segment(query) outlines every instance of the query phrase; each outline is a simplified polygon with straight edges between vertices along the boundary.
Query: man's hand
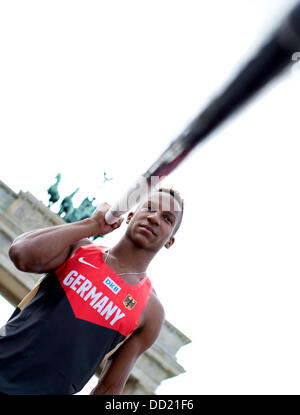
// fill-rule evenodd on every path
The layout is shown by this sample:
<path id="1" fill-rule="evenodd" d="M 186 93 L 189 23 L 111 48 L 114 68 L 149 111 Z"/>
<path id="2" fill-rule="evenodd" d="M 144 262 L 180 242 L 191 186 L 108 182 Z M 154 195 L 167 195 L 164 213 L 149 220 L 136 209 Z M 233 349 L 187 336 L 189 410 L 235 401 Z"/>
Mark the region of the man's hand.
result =
<path id="1" fill-rule="evenodd" d="M 107 234 L 120 227 L 124 219 L 124 218 L 119 219 L 117 222 L 111 225 L 107 224 L 105 220 L 105 216 L 106 212 L 110 209 L 111 206 L 105 202 L 104 201 L 97 209 L 91 217 L 90 219 L 94 221 L 97 225 L 99 231 L 95 233 L 95 235 L 100 234 L 98 235 L 103 235 Z"/>

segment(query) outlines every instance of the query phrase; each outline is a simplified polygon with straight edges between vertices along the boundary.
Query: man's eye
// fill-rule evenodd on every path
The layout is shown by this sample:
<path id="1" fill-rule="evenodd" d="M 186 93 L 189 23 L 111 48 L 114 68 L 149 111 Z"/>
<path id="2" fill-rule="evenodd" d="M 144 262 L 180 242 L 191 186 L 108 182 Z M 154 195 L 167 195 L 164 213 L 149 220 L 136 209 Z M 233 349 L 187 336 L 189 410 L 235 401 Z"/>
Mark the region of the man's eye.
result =
<path id="1" fill-rule="evenodd" d="M 164 219 L 169 223 L 172 224 L 172 218 L 171 220 L 170 216 L 166 215 L 164 215 Z"/>

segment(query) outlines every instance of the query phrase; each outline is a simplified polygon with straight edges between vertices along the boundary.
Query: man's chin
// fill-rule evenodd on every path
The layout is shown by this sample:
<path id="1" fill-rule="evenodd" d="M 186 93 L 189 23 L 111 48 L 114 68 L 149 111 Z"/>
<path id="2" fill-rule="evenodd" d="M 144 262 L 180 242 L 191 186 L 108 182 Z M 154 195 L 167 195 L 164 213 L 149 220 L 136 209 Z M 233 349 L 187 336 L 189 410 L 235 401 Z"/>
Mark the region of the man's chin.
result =
<path id="1" fill-rule="evenodd" d="M 148 251 L 152 251 L 157 252 L 162 247 L 157 247 L 157 241 L 154 241 L 152 237 L 151 236 L 146 234 L 146 232 L 141 232 L 138 230 L 136 231 L 127 233 L 127 235 L 134 244 L 138 247 L 142 249 L 144 249 Z"/>
<path id="2" fill-rule="evenodd" d="M 140 248 L 149 251 L 149 250 L 153 251 L 157 251 L 157 250 L 152 241 L 146 236 L 142 234 L 138 233 L 135 234 L 130 236 L 130 238 L 135 245 Z"/>
<path id="3" fill-rule="evenodd" d="M 139 246 L 141 248 L 146 249 L 150 249 L 152 245 L 148 238 L 147 238 L 142 235 L 135 235 L 132 239 L 135 245 Z"/>

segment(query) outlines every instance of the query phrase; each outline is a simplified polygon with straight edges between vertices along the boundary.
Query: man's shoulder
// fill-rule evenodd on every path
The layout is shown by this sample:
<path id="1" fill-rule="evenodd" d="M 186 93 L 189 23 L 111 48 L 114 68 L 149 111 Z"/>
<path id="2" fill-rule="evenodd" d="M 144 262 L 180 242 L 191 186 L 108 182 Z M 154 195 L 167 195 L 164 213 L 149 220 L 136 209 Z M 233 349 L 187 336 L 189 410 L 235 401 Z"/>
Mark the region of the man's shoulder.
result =
<path id="1" fill-rule="evenodd" d="M 78 248 L 83 247 L 94 247 L 95 249 L 99 249 L 103 251 L 104 251 L 108 248 L 104 246 L 96 245 L 87 238 L 83 239 L 72 245 L 69 256 L 71 256 Z"/>
<path id="2" fill-rule="evenodd" d="M 152 293 L 147 304 L 143 318 L 137 332 L 138 335 L 142 340 L 145 346 L 145 349 L 151 346 L 159 335 L 165 319 L 165 312 L 161 302 L 160 301 L 155 292 L 152 291 Z"/>
<path id="3" fill-rule="evenodd" d="M 162 324 L 165 317 L 165 311 L 161 301 L 160 300 L 154 288 L 152 288 L 152 292 L 150 297 L 149 300 L 147 309 L 147 317 L 153 321 L 157 321 L 158 324 Z"/>
<path id="4" fill-rule="evenodd" d="M 154 302 L 155 302 L 155 306 L 160 308 L 160 309 L 164 310 L 162 303 L 159 298 L 154 288 L 152 286 L 152 293 L 150 299 L 151 297 Z"/>
<path id="5" fill-rule="evenodd" d="M 85 238 L 86 239 L 82 239 L 71 246 L 71 248 L 69 256 L 73 254 L 79 247 L 89 245 L 93 245 L 93 244 L 89 239 Z"/>

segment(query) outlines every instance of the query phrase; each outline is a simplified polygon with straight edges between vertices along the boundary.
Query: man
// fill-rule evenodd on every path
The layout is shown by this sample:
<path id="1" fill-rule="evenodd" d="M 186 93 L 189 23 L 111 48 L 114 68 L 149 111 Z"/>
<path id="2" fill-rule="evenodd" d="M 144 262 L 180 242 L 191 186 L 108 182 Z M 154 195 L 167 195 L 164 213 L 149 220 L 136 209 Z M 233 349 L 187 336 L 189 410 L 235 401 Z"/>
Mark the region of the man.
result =
<path id="1" fill-rule="evenodd" d="M 146 274 L 148 265 L 162 247 L 170 248 L 175 241 L 174 235 L 180 225 L 183 212 L 183 202 L 177 191 L 162 188 L 152 194 L 149 200 L 139 206 L 135 213 L 130 212 L 127 217 L 127 230 L 119 242 L 109 250 L 93 244 L 87 238 L 97 235 L 104 235 L 118 228 L 124 219 L 111 226 L 105 223 L 105 214 L 109 208 L 109 204 L 103 203 L 90 218 L 81 221 L 28 232 L 16 238 L 9 251 L 10 258 L 18 269 L 26 272 L 45 273 L 37 285 L 21 302 L 7 323 L 0 331 L 0 392 L 7 394 L 74 394 L 82 388 L 98 368 L 101 362 L 105 364 L 100 376 L 99 381 L 91 394 L 121 394 L 127 379 L 138 357 L 153 344 L 159 333 L 164 320 L 164 310 L 154 291 Z"/>

